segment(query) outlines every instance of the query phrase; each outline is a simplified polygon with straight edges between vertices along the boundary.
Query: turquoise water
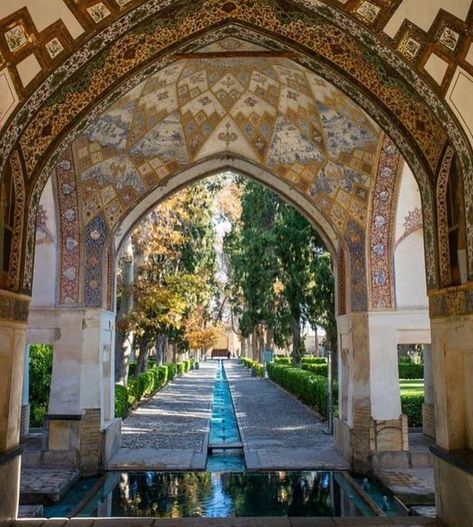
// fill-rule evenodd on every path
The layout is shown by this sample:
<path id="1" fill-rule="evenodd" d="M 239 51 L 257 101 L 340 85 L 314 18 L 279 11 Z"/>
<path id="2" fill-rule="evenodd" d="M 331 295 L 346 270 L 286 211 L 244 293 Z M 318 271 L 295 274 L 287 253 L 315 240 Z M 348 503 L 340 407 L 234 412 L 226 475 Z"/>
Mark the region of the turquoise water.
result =
<path id="1" fill-rule="evenodd" d="M 219 360 L 214 388 L 209 445 L 225 443 L 239 443 L 241 440 L 236 419 L 230 390 L 223 362 Z"/>
<path id="2" fill-rule="evenodd" d="M 363 476 L 355 476 L 354 478 L 360 486 L 374 501 L 386 516 L 398 516 L 406 513 L 404 512 L 395 502 L 390 491 L 375 482 L 371 479 Z"/>
<path id="3" fill-rule="evenodd" d="M 222 472 L 237 471 L 241 472 L 245 470 L 245 463 L 242 448 L 221 448 L 225 445 L 241 445 L 241 439 L 233 405 L 232 396 L 227 378 L 223 361 L 219 359 L 214 386 L 209 442 L 207 464 L 207 471 L 212 472 Z"/>
<path id="4" fill-rule="evenodd" d="M 188 473 L 156 472 L 110 473 L 102 491 L 98 493 L 78 516 L 185 517 L 277 516 L 373 516 L 373 512 L 363 504 L 352 489 L 345 487 L 342 473 L 325 471 L 253 472 L 194 472 Z"/>
<path id="5" fill-rule="evenodd" d="M 58 503 L 46 506 L 44 506 L 44 513 L 45 517 L 68 517 L 72 515 L 77 507 L 92 489 L 99 479 L 98 477 L 93 477 L 89 478 L 84 478 L 78 481 L 66 494 L 62 500 Z"/>

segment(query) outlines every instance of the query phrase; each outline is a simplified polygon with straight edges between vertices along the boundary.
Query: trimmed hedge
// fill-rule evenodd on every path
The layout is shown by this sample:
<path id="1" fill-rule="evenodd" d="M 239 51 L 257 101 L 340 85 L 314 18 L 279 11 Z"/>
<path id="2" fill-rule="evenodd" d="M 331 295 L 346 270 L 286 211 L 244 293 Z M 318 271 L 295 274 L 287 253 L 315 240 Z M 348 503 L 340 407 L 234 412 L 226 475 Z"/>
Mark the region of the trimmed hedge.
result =
<path id="1" fill-rule="evenodd" d="M 116 383 L 115 388 L 115 417 L 119 417 L 123 419 L 127 416 L 129 407 L 128 398 L 128 391 L 127 387 Z"/>
<path id="2" fill-rule="evenodd" d="M 159 367 L 154 364 L 149 369 L 144 372 L 139 374 L 135 379 L 130 377 L 126 386 L 115 384 L 115 417 L 125 418 L 130 408 L 140 402 L 143 397 L 150 396 L 163 387 L 169 381 L 175 378 L 178 368 L 185 374 L 194 364 L 194 359 L 189 359 L 177 364 L 169 363 Z"/>
<path id="3" fill-rule="evenodd" d="M 422 406 L 424 402 L 424 395 L 416 394 L 405 394 L 401 396 L 401 403 L 402 413 L 407 415 L 409 427 L 422 427 Z"/>
<path id="4" fill-rule="evenodd" d="M 240 359 L 242 364 L 248 368 L 250 369 L 254 369 L 257 376 L 262 377 L 263 377 L 264 373 L 264 366 L 263 364 L 248 358 L 242 358 Z"/>
<path id="5" fill-rule="evenodd" d="M 328 376 L 328 364 L 326 363 L 303 363 L 301 367 L 302 367 L 303 370 L 309 371 L 314 374 L 326 377 Z"/>
<path id="6" fill-rule="evenodd" d="M 399 379 L 424 379 L 424 367 L 422 364 L 406 363 L 398 363 L 399 375 Z"/>
<path id="7" fill-rule="evenodd" d="M 316 375 L 309 371 L 300 368 L 288 366 L 283 364 L 277 364 L 273 363 L 268 365 L 268 372 L 271 379 L 275 382 L 300 399 L 301 401 L 315 409 L 320 415 L 326 418 L 328 407 L 328 382 L 326 377 Z M 334 384 L 333 402 L 338 401 L 337 390 L 337 386 Z"/>
<path id="8" fill-rule="evenodd" d="M 323 357 L 303 356 L 301 360 L 302 364 L 327 364 L 327 359 Z"/>
<path id="9" fill-rule="evenodd" d="M 176 363 L 166 363 L 165 365 L 168 369 L 168 380 L 173 380 L 177 374 L 177 367 Z"/>
<path id="10" fill-rule="evenodd" d="M 289 357 L 283 356 L 277 356 L 274 358 L 274 362 L 278 364 L 291 364 L 291 360 Z"/>

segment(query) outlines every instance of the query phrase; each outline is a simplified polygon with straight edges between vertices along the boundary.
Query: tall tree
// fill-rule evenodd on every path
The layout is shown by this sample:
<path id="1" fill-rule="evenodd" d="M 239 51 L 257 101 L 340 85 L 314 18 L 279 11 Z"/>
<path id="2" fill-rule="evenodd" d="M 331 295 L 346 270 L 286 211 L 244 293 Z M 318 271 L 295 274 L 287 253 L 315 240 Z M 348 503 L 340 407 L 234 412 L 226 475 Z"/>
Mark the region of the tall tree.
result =
<path id="1" fill-rule="evenodd" d="M 273 339 L 278 346 L 283 346 L 292 340 L 294 361 L 298 362 L 305 348 L 301 336 L 302 330 L 307 324 L 325 327 L 328 339 L 337 338 L 334 330 L 333 278 L 330 266 L 330 257 L 320 237 L 305 218 L 293 207 L 282 200 L 267 188 L 255 182 L 239 180 L 243 189 L 241 193 L 241 216 L 233 225 L 232 229 L 226 237 L 224 246 L 230 263 L 229 284 L 233 309 L 238 318 L 242 334 L 246 337 L 250 335 L 260 351 L 263 343 L 261 336 L 263 328 L 271 337 L 266 343 Z"/>

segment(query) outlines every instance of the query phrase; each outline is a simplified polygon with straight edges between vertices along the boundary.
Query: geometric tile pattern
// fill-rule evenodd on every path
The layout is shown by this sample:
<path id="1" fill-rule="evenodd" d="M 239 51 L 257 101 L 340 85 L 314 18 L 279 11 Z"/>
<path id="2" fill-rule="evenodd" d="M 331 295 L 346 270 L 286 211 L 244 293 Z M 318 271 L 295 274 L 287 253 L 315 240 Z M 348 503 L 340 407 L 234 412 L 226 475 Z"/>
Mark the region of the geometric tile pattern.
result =
<path id="1" fill-rule="evenodd" d="M 359 107 L 329 83 L 288 59 L 248 57 L 181 60 L 166 68 L 129 92 L 99 117 L 73 144 L 74 161 L 82 196 L 85 224 L 102 213 L 109 229 L 113 229 L 139 198 L 154 188 L 164 179 L 196 161 L 227 151 L 265 167 L 307 196 L 343 234 L 347 222 L 350 218 L 365 229 L 367 206 L 380 131 Z M 207 52 L 247 46 L 234 39 L 226 39 L 201 51 Z"/>

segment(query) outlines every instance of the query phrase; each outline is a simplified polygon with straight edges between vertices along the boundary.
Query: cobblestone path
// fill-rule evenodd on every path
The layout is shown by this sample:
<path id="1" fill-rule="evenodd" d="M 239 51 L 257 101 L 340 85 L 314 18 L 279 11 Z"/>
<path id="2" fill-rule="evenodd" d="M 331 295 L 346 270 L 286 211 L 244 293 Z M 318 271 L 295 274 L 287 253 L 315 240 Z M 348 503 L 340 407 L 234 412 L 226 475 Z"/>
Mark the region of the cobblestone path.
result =
<path id="1" fill-rule="evenodd" d="M 270 381 L 252 377 L 249 370 L 236 362 L 225 361 L 226 372 L 232 391 L 234 404 L 244 446 L 247 468 L 251 470 L 266 469 L 285 469 L 348 468 L 346 461 L 334 450 L 334 438 L 324 433 L 326 427 L 309 408 L 295 399 Z"/>
<path id="2" fill-rule="evenodd" d="M 170 383 L 148 401 L 132 412 L 122 423 L 122 447 L 109 463 L 107 469 L 127 469 L 188 470 L 192 469 L 201 470 L 205 468 L 206 451 L 211 411 L 213 388 L 216 371 L 216 363 L 206 362 L 200 364 L 200 370 L 194 370 Z"/>

